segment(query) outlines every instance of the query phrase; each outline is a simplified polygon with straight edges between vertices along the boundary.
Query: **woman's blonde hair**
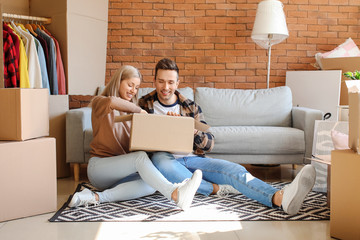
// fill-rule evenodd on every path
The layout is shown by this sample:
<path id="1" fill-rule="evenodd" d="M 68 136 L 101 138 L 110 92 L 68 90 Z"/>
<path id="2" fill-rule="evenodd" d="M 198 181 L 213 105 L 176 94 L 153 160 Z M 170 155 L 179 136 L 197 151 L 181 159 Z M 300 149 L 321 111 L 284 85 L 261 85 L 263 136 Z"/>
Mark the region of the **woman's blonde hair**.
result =
<path id="1" fill-rule="evenodd" d="M 142 80 L 142 76 L 139 70 L 136 68 L 132 66 L 128 65 L 125 65 L 118 69 L 112 77 L 110 81 L 106 86 L 101 94 L 103 96 L 111 96 L 120 97 L 119 92 L 120 84 L 122 80 L 133 78 L 139 78 L 141 82 Z"/>

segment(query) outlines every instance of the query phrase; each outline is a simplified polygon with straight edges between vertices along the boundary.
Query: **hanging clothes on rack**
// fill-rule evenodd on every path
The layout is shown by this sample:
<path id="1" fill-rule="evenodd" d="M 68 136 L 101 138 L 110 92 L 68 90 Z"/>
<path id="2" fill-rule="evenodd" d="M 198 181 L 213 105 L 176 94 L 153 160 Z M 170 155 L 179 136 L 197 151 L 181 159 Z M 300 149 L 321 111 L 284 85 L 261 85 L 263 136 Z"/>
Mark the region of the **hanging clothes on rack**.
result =
<path id="1" fill-rule="evenodd" d="M 49 89 L 49 93 L 50 92 L 50 88 L 48 76 L 47 66 L 47 62 L 45 58 L 45 54 L 41 43 L 40 42 L 37 38 L 38 36 L 33 30 L 32 26 L 29 24 L 25 24 L 24 26 L 33 37 L 35 42 L 35 44 L 37 51 L 40 67 L 41 71 L 42 83 L 42 87 L 45 88 Z"/>
<path id="2" fill-rule="evenodd" d="M 47 44 L 45 40 L 38 34 L 37 34 L 36 38 L 40 43 L 43 49 L 45 57 L 45 60 L 47 68 L 48 69 L 49 56 L 48 54 L 49 52 Z M 37 27 L 35 28 L 34 26 L 36 25 L 32 24 L 33 25 L 33 30 L 35 31 Z"/>
<path id="3" fill-rule="evenodd" d="M 15 57 L 14 61 L 16 73 L 17 82 L 17 86 L 19 86 L 19 81 L 20 77 L 19 70 L 19 59 L 20 53 L 19 48 L 20 43 L 19 39 L 15 33 L 4 23 L 3 24 L 3 31 L 7 32 L 9 33 L 14 44 L 15 50 Z"/>
<path id="4" fill-rule="evenodd" d="M 10 25 L 3 23 L 3 29 L 14 34 L 11 36 L 14 36 L 13 41 L 14 41 L 19 43 L 19 49 L 16 49 L 17 53 L 16 57 L 18 62 L 18 69 L 19 75 L 17 75 L 17 81 L 19 84 L 18 83 L 16 87 L 25 88 L 29 88 L 30 86 L 28 70 L 28 62 L 24 44 L 19 35 L 12 29 Z M 16 48 L 16 43 L 15 46 Z"/>
<path id="5" fill-rule="evenodd" d="M 58 42 L 52 34 L 45 28 L 44 27 L 44 32 L 48 34 L 54 41 L 56 49 L 56 68 L 57 72 L 58 88 L 58 93 L 62 95 L 65 95 L 66 93 L 66 88 L 65 83 L 66 85 L 65 74 L 62 59 L 61 54 L 60 47 Z"/>
<path id="6" fill-rule="evenodd" d="M 15 87 L 18 85 L 16 75 L 16 68 L 15 64 L 16 52 L 14 43 L 10 34 L 10 33 L 3 30 L 3 47 L 4 71 L 4 75 L 5 87 Z"/>
<path id="7" fill-rule="evenodd" d="M 50 93 L 50 87 L 49 82 L 47 69 L 47 65 L 45 57 L 44 51 L 40 43 L 40 41 L 35 38 L 35 42 L 38 55 L 41 71 L 42 80 L 42 84 L 43 88 L 48 88 Z"/>
<path id="8" fill-rule="evenodd" d="M 28 59 L 28 71 L 30 84 L 30 88 L 43 88 L 42 83 L 41 70 L 34 39 L 32 35 L 26 31 L 23 29 L 25 29 L 22 24 L 16 25 L 12 20 L 11 25 L 13 28 L 20 36 L 25 43 L 25 48 Z"/>
<path id="9" fill-rule="evenodd" d="M 8 23 L 3 22 L 4 54 L 9 60 L 4 65 L 4 73 L 6 77 L 5 87 L 19 87 L 42 88 L 48 88 L 50 94 L 66 94 L 66 84 L 65 73 L 61 55 L 60 46 L 56 38 L 44 26 L 31 23 L 20 23 L 13 20 L 15 19 L 31 21 L 34 20 L 46 23 L 50 23 L 51 19 L 45 18 L 10 14 L 4 13 L 2 18 L 7 17 L 12 21 Z"/>
<path id="10" fill-rule="evenodd" d="M 56 95 L 58 94 L 58 82 L 57 78 L 56 61 L 56 48 L 53 39 L 44 32 L 38 28 L 34 31 L 39 35 L 46 41 L 48 48 L 48 52 L 49 60 L 47 65 L 48 67 L 48 72 L 49 82 L 51 94 Z"/>

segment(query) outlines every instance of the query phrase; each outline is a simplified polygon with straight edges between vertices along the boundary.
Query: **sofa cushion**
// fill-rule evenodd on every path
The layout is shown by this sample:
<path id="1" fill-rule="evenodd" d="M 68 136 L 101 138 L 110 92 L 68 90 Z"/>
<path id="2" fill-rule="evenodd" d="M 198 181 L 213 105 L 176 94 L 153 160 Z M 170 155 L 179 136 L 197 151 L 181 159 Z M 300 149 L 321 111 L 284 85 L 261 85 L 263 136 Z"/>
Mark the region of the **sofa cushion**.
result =
<path id="1" fill-rule="evenodd" d="M 211 127 L 209 130 L 215 135 L 215 145 L 211 153 L 241 154 L 243 155 L 250 154 L 255 154 L 259 155 L 264 154 L 305 154 L 305 149 L 304 132 L 298 129 L 287 127 L 266 127 L 244 126 L 229 126 L 227 127 Z"/>
<path id="2" fill-rule="evenodd" d="M 211 126 L 285 126 L 287 127 L 291 126 L 292 92 L 288 86 L 265 89 L 250 90 L 232 89 L 197 88 L 195 92 L 195 102 L 200 105 L 205 117 L 205 121 Z"/>

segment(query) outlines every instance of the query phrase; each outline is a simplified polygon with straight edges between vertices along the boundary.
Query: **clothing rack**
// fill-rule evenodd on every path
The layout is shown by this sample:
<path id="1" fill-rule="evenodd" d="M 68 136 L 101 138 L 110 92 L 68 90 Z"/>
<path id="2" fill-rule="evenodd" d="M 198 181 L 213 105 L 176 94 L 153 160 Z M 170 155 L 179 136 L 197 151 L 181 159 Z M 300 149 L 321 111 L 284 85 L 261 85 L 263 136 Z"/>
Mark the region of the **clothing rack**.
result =
<path id="1" fill-rule="evenodd" d="M 51 22 L 51 18 L 43 17 L 32 16 L 15 14 L 5 13 L 2 12 L 2 6 L 0 2 L 0 15 L 2 16 L 2 20 L 4 20 L 4 18 L 10 19 L 25 20 L 30 21 L 39 22 L 43 24 L 50 24 Z M 3 60 L 2 58 L 3 54 L 3 50 L 1 46 L 0 50 L 0 54 L 1 58 L 0 63 L 0 88 L 4 88 L 4 82 L 3 71 L 4 73 L 3 64 Z M 3 43 L 2 30 L 1 32 L 0 30 L 0 44 L 2 47 Z"/>
<path id="2" fill-rule="evenodd" d="M 50 24 L 51 22 L 51 18 L 42 17 L 30 16 L 24 15 L 12 14 L 6 13 L 2 13 L 2 17 L 3 19 L 6 18 L 10 19 L 27 20 L 36 22 L 40 22 L 44 24 Z"/>

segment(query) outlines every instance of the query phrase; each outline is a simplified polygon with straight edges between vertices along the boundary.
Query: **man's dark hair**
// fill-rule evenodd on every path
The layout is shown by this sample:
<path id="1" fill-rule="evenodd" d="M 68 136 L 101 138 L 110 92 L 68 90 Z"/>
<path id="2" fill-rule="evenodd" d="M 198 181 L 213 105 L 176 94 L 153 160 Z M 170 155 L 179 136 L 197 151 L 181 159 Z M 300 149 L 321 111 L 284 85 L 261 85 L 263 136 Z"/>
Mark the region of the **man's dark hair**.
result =
<path id="1" fill-rule="evenodd" d="M 177 81 L 179 77 L 179 69 L 175 61 L 172 60 L 167 58 L 162 58 L 164 59 L 159 60 L 155 68 L 155 81 L 156 79 L 158 70 L 160 69 L 165 70 L 175 70 L 177 73 Z"/>

